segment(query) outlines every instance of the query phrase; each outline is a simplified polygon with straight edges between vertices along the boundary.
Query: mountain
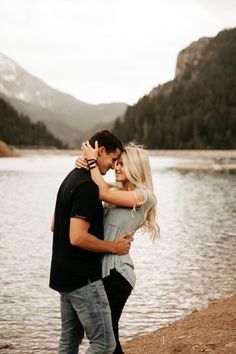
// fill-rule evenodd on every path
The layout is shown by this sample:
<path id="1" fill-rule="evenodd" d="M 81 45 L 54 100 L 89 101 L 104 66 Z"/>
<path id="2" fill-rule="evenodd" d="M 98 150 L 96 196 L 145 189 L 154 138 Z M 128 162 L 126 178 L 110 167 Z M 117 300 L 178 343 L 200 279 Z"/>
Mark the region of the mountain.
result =
<path id="1" fill-rule="evenodd" d="M 29 116 L 32 122 L 42 121 L 52 133 L 66 143 L 76 147 L 80 146 L 81 140 L 86 133 L 94 128 L 101 128 L 109 125 L 119 116 L 123 114 L 127 106 L 125 103 L 116 103 L 93 105 L 77 100 L 72 96 L 61 92 L 50 87 L 42 81 L 25 71 L 22 67 L 6 56 L 0 53 L 0 96 L 11 104 L 18 112 Z"/>
<path id="2" fill-rule="evenodd" d="M 59 139 L 54 137 L 45 127 L 44 123 L 40 122 L 32 123 L 28 117 L 23 115 L 19 115 L 17 111 L 7 102 L 0 98 L 0 140 L 2 140 L 2 147 L 4 148 L 4 142 L 10 145 L 19 146 L 23 146 L 25 147 L 34 145 L 39 146 L 47 146 L 59 148 L 64 148 L 66 147 Z"/>
<path id="3" fill-rule="evenodd" d="M 214 38 L 201 38 L 180 52 L 177 59 L 175 79 L 155 88 L 147 95 L 143 97 L 133 106 L 128 107 L 123 117 L 117 119 L 112 130 L 125 142 L 133 140 L 143 144 L 148 148 L 177 149 L 231 149 L 236 148 L 236 47 L 236 28 L 222 31 Z"/>

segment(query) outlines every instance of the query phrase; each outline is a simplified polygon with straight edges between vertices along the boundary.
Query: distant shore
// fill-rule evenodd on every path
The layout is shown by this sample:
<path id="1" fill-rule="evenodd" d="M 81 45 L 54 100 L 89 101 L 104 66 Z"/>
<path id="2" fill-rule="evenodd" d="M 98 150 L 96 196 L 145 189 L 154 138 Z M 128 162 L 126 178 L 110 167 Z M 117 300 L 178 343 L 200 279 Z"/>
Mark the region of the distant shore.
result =
<path id="1" fill-rule="evenodd" d="M 183 354 L 200 353 L 204 352 L 218 354 L 231 354 L 236 353 L 236 295 L 222 300 L 211 302 L 208 307 L 199 311 L 196 310 L 191 314 L 177 321 L 170 325 L 150 334 L 138 336 L 131 340 L 124 343 L 123 348 L 126 354 L 174 354 L 179 353 Z"/>
<path id="2" fill-rule="evenodd" d="M 191 157 L 214 158 L 236 158 L 236 150 L 163 150 L 158 149 L 154 150 L 148 150 L 150 156 L 155 156 L 184 157 Z M 80 149 L 19 149 L 15 150 L 22 156 L 39 155 L 63 155 L 76 156 L 82 153 Z"/>
<path id="3" fill-rule="evenodd" d="M 170 158 L 180 158 L 184 161 L 177 161 L 176 165 L 173 161 L 171 166 L 165 168 L 172 169 L 182 171 L 190 171 L 194 170 L 203 171 L 219 171 L 236 172 L 236 150 L 149 150 L 149 156 L 154 156 Z M 81 154 L 81 150 L 72 150 L 42 149 L 36 150 L 34 149 L 28 150 L 18 150 L 21 156 L 44 155 L 57 155 L 78 156 Z M 200 159 L 200 161 L 194 159 Z M 188 160 L 192 158 L 192 161 Z"/>
<path id="4" fill-rule="evenodd" d="M 182 171 L 190 171 L 194 170 L 203 171 L 222 171 L 231 172 L 235 173 L 236 169 L 236 150 L 158 150 L 149 150 L 149 156 L 154 156 L 170 158 L 177 159 L 182 159 L 175 162 L 174 159 L 170 166 L 166 166 L 166 168 L 171 169 Z M 2 150 L 2 152 L 0 148 L 0 157 L 15 157 L 44 156 L 78 156 L 82 153 L 80 149 L 48 149 L 44 148 L 36 149 L 12 149 L 6 146 Z"/>

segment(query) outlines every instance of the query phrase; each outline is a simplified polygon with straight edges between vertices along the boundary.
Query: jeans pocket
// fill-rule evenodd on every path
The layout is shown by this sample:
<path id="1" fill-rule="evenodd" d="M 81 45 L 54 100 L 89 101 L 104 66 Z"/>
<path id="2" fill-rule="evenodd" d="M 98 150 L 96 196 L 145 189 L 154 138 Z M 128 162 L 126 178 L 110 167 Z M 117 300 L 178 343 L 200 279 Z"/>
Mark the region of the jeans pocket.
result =
<path id="1" fill-rule="evenodd" d="M 87 299 L 86 286 L 84 287 L 82 287 L 71 292 L 70 293 L 70 297 L 72 305 L 76 311 L 82 312 L 87 310 L 88 304 Z"/>

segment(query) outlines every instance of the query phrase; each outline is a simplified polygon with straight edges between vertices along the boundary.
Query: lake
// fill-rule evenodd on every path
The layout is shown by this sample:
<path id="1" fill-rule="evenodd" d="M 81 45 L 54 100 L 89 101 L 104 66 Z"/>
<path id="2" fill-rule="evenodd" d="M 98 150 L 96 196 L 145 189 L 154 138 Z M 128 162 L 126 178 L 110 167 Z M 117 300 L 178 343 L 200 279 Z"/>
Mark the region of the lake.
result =
<path id="1" fill-rule="evenodd" d="M 140 334 L 151 332 L 171 323 L 196 309 L 204 308 L 211 300 L 230 296 L 236 292 L 236 230 L 235 226 L 236 214 L 236 174 L 226 169 L 189 168 L 185 166 L 206 166 L 217 163 L 213 158 L 189 158 L 163 157 L 153 155 L 150 157 L 156 194 L 158 199 L 158 220 L 161 230 L 161 236 L 158 244 L 153 244 L 146 234 L 137 233 L 131 251 L 137 275 L 136 287 L 128 301 L 121 319 L 121 339 L 126 340 Z M 55 353 L 60 330 L 59 295 L 48 287 L 52 237 L 50 227 L 57 190 L 64 176 L 73 168 L 75 157 L 68 155 L 39 155 L 16 158 L 0 158 L 0 279 L 1 283 L 0 298 L 0 352 L 6 354 Z M 114 179 L 112 170 L 107 177 L 108 181 Z M 178 168 L 184 164 L 185 168 Z"/>

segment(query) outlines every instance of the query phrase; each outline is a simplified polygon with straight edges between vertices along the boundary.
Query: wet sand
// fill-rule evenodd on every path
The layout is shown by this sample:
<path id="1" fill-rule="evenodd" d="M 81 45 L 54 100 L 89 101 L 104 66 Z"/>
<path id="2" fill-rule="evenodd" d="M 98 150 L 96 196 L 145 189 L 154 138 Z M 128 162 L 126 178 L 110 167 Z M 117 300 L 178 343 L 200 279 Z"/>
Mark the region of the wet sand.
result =
<path id="1" fill-rule="evenodd" d="M 204 352 L 218 354 L 232 354 L 236 353 L 236 295 L 226 299 L 217 301 L 211 302 L 208 307 L 199 311 L 196 310 L 191 314 L 178 321 L 151 334 L 136 337 L 130 341 L 124 343 L 123 348 L 126 354 L 172 354 L 179 353 L 183 354 L 200 353 Z"/>

